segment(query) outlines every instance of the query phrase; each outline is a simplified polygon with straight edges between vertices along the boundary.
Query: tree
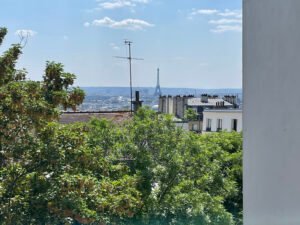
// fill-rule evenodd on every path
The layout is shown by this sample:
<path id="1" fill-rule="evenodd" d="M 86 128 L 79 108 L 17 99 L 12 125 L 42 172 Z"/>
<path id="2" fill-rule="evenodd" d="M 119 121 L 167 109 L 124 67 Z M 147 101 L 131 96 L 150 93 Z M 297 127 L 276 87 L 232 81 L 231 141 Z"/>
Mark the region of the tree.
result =
<path id="1" fill-rule="evenodd" d="M 47 62 L 43 83 L 26 80 L 25 71 L 19 71 L 15 69 L 15 64 L 21 52 L 21 46 L 15 45 L 0 57 L 0 160 L 0 224 L 90 224 L 96 221 L 101 224 L 105 224 L 115 221 L 122 221 L 123 217 L 129 218 L 133 216 L 141 204 L 139 191 L 135 187 L 137 183 L 136 177 L 128 175 L 128 166 L 122 162 L 118 163 L 113 159 L 106 158 L 106 150 L 100 146 L 89 127 L 85 125 L 63 126 L 56 123 L 59 113 L 58 107 L 69 108 L 74 108 L 83 101 L 84 93 L 78 88 L 70 88 L 74 81 L 75 75 L 64 72 L 62 63 Z M 0 41 L 2 41 L 6 33 L 6 29 L 0 29 Z M 106 145 L 109 149 L 113 142 Z M 24 76 L 18 76 L 21 72 Z"/>
<path id="2" fill-rule="evenodd" d="M 238 217 L 241 210 L 241 182 L 241 141 L 242 139 L 239 133 L 227 134 L 224 133 L 200 136 L 196 134 L 184 131 L 175 127 L 171 117 L 162 115 L 157 115 L 152 111 L 145 109 L 141 109 L 134 117 L 133 121 L 128 124 L 124 136 L 126 136 L 124 150 L 124 155 L 133 160 L 131 168 L 131 172 L 139 178 L 138 190 L 142 193 L 142 199 L 145 204 L 136 218 L 141 224 L 151 223 L 156 224 L 233 224 L 240 219 Z"/>
<path id="3" fill-rule="evenodd" d="M 194 110 L 190 108 L 186 110 L 184 114 L 184 119 L 188 121 L 196 121 L 198 116 L 197 112 Z"/>
<path id="4" fill-rule="evenodd" d="M 26 81 L 26 70 L 15 70 L 16 63 L 23 50 L 20 45 L 12 45 L 0 58 L 0 160 L 0 197 L 1 201 L 0 212 L 0 221 L 4 221 L 8 224 L 17 224 L 21 221 L 15 220 L 15 216 L 22 217 L 22 213 L 26 212 L 29 202 L 25 200 L 27 197 L 20 193 L 28 194 L 28 190 L 22 188 L 27 187 L 28 177 L 35 173 L 38 168 L 42 166 L 41 162 L 35 162 L 39 158 L 38 153 L 43 145 L 39 137 L 40 133 L 45 127 L 48 122 L 53 121 L 58 118 L 59 114 L 57 106 L 61 105 L 74 108 L 83 101 L 84 94 L 79 88 L 71 89 L 69 88 L 76 76 L 65 73 L 61 64 L 53 63 L 47 63 L 44 82 Z M 0 28 L 0 43 L 1 45 L 7 32 L 6 28 Z M 55 78 L 63 83 L 63 88 L 58 82 L 53 86 L 50 85 Z M 55 101 L 46 97 L 50 94 L 55 95 Z M 53 67 L 59 67 L 60 71 L 54 71 L 50 69 Z"/>
<path id="5" fill-rule="evenodd" d="M 51 62 L 46 62 L 46 68 L 44 77 L 43 86 L 44 96 L 46 101 L 51 104 L 55 107 L 59 106 L 63 106 L 64 109 L 71 108 L 75 111 L 77 105 L 82 103 L 84 99 L 85 94 L 81 89 L 77 88 L 70 89 L 69 86 L 73 84 L 76 77 L 74 74 L 64 72 L 63 65 L 59 63 Z"/>

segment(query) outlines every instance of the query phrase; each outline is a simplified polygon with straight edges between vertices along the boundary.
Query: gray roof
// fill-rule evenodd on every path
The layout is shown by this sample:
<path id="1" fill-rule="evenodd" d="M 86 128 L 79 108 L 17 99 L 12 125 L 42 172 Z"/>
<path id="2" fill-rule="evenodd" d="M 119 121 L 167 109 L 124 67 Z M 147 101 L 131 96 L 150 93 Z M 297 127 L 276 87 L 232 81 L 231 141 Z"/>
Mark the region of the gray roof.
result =
<path id="1" fill-rule="evenodd" d="M 62 113 L 59 119 L 59 123 L 64 124 L 69 124 L 77 122 L 87 122 L 91 120 L 93 118 L 101 119 L 105 119 L 110 120 L 117 124 L 120 124 L 125 121 L 130 120 L 130 113 L 128 112 L 106 112 L 108 113 L 102 112 L 64 112 L 66 113 Z"/>
<path id="2" fill-rule="evenodd" d="M 188 100 L 187 105 L 190 106 L 216 106 L 216 103 L 219 102 L 225 102 L 224 106 L 228 107 L 233 106 L 232 104 L 220 98 L 212 99 L 208 99 L 208 102 L 206 103 L 201 101 L 201 98 L 191 98 L 189 99 Z"/>

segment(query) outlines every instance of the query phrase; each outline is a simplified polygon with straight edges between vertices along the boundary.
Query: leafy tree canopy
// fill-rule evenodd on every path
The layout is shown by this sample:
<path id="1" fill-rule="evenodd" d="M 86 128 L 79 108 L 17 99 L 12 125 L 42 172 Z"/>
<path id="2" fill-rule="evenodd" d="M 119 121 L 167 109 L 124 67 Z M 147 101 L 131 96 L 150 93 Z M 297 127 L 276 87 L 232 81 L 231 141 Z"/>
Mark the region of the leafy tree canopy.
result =
<path id="1" fill-rule="evenodd" d="M 197 119 L 198 114 L 197 113 L 196 111 L 190 108 L 186 110 L 184 114 L 184 119 L 188 121 L 196 121 Z"/>

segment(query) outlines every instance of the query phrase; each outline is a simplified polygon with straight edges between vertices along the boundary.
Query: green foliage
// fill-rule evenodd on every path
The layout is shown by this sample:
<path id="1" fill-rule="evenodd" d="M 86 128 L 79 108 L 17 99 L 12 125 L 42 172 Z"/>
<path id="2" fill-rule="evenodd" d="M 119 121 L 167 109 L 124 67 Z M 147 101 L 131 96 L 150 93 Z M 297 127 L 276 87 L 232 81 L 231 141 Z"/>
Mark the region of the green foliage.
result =
<path id="1" fill-rule="evenodd" d="M 56 107 L 61 105 L 64 109 L 71 108 L 75 111 L 77 105 L 81 104 L 84 99 L 85 94 L 81 89 L 77 88 L 70 89 L 69 86 L 73 85 L 74 81 L 76 77 L 74 74 L 64 72 L 64 67 L 62 64 L 53 62 L 46 62 L 46 68 L 44 78 L 43 87 L 45 99 L 46 101 Z"/>
<path id="2" fill-rule="evenodd" d="M 242 208 L 241 177 L 241 155 L 242 138 L 240 134 L 236 133 L 223 133 L 199 136 L 193 133 L 187 133 L 175 127 L 171 120 L 171 118 L 157 115 L 153 112 L 141 109 L 135 117 L 132 123 L 129 127 L 133 144 L 131 152 L 132 156 L 135 160 L 134 165 L 135 174 L 141 176 L 142 185 L 138 187 L 143 194 L 143 200 L 146 205 L 141 212 L 142 215 L 150 215 L 151 219 L 155 218 L 161 224 L 234 224 L 234 220 L 237 221 Z"/>
<path id="3" fill-rule="evenodd" d="M 121 163 L 116 165 L 111 161 L 105 159 L 103 150 L 89 145 L 90 141 L 85 126 L 78 125 L 61 127 L 54 123 L 49 123 L 40 133 L 38 143 L 28 157 L 22 157 L 28 162 L 20 163 L 15 163 L 1 169 L 1 205 L 0 209 L 2 214 L 1 223 L 12 224 L 57 224 L 64 223 L 68 220 L 72 221 L 76 221 L 83 224 L 89 224 L 95 221 L 111 221 L 113 218 L 132 217 L 141 204 L 139 192 L 135 188 L 137 180 L 134 176 L 127 176 L 127 166 Z"/>
<path id="4" fill-rule="evenodd" d="M 190 121 L 196 121 L 197 119 L 198 114 L 197 113 L 195 110 L 191 109 L 187 109 L 185 112 L 184 117 L 185 120 Z"/>
<path id="5" fill-rule="evenodd" d="M 219 133 L 199 136 L 193 133 L 189 133 L 175 127 L 171 117 L 157 114 L 149 109 L 140 109 L 131 121 L 120 128 L 107 121 L 94 120 L 88 125 L 90 129 L 89 134 L 93 141 L 93 146 L 100 146 L 108 152 L 108 157 L 122 159 L 127 163 L 129 170 L 129 175 L 137 177 L 137 189 L 141 194 L 142 206 L 136 213 L 134 217 L 124 224 L 204 224 L 238 224 L 241 219 L 242 203 L 242 170 L 241 166 L 242 160 L 242 136 L 238 133 Z"/>
<path id="6" fill-rule="evenodd" d="M 0 26 L 0 45 L 1 45 L 7 33 L 7 29 L 5 28 L 1 28 Z"/>
<path id="7" fill-rule="evenodd" d="M 86 124 L 60 125 L 54 121 L 59 116 L 58 106 L 75 108 L 83 99 L 84 93 L 78 88 L 70 88 L 76 78 L 73 74 L 65 73 L 62 64 L 47 62 L 43 82 L 27 81 L 14 67 L 21 51 L 20 46 L 13 46 L 14 50 L 8 50 L 0 59 L 0 224 L 10 225 L 27 224 L 96 224 L 107 225 L 111 224 L 160 225 L 225 225 L 242 224 L 242 135 L 238 133 L 219 133 L 200 136 L 191 132 L 186 132 L 176 127 L 169 116 L 157 114 L 149 109 L 141 108 L 134 117 L 122 125 L 116 125 L 109 121 L 95 119 Z M 6 33 L 6 29 L 0 29 L 0 44 Z"/>

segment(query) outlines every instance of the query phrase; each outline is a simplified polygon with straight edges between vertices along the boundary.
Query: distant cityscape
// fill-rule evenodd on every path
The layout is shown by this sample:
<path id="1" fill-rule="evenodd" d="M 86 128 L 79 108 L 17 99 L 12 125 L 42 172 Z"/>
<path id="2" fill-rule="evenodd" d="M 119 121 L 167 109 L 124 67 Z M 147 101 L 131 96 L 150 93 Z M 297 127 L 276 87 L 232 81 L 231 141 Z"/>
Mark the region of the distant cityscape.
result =
<path id="1" fill-rule="evenodd" d="M 115 111 L 130 110 L 130 91 L 128 87 L 82 87 L 86 94 L 83 104 L 78 107 L 77 111 Z M 183 96 L 186 95 L 194 95 L 195 97 L 199 97 L 203 94 L 215 95 L 222 96 L 229 95 L 233 95 L 237 96 L 238 105 L 242 105 L 242 89 L 203 89 L 181 88 L 161 88 L 161 94 L 166 96 L 170 95 L 174 96 L 179 95 Z M 143 102 L 143 106 L 148 106 L 156 111 L 158 109 L 159 101 L 159 96 L 155 95 L 156 87 L 135 87 L 132 91 L 140 91 L 140 97 Z"/>

